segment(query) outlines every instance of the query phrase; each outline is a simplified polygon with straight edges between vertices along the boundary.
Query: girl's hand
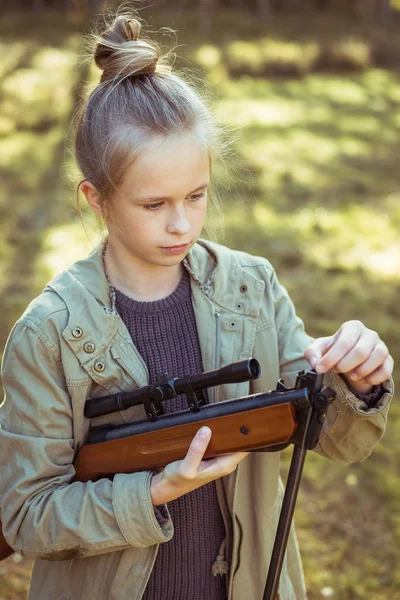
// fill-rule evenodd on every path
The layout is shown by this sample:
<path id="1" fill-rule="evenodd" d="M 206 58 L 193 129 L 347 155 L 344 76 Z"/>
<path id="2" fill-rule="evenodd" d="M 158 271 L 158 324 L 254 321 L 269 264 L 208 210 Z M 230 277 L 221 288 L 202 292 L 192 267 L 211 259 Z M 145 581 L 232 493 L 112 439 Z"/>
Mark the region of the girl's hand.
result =
<path id="1" fill-rule="evenodd" d="M 374 385 L 378 385 L 384 381 L 391 375 L 394 362 L 385 344 L 380 339 L 377 333 L 367 328 L 360 321 L 355 320 L 344 323 L 333 336 L 318 338 L 305 350 L 305 357 L 313 369 L 320 373 L 330 370 L 344 375 L 354 391 L 361 393 L 369 393 Z"/>
<path id="2" fill-rule="evenodd" d="M 171 501 L 212 481 L 229 474 L 235 470 L 239 462 L 247 456 L 250 452 L 239 452 L 226 454 L 210 459 L 202 460 L 210 440 L 212 432 L 209 427 L 204 426 L 197 432 L 190 445 L 187 454 L 184 459 L 173 462 L 167 465 L 162 472 L 156 474 L 152 477 L 150 490 L 153 504 L 155 506 Z"/>

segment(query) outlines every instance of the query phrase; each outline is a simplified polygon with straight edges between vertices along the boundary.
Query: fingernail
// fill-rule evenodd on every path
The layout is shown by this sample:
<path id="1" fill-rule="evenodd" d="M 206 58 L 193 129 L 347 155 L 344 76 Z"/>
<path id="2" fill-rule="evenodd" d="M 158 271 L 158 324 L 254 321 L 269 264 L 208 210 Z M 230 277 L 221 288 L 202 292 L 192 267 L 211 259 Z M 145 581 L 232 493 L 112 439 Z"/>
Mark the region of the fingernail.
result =
<path id="1" fill-rule="evenodd" d="M 356 381 L 360 379 L 359 375 L 356 373 L 349 373 L 345 375 L 347 376 L 354 381 Z"/>
<path id="2" fill-rule="evenodd" d="M 200 439 L 207 439 L 211 434 L 211 430 L 210 428 L 205 426 L 200 429 L 198 435 Z"/>
<path id="3" fill-rule="evenodd" d="M 311 358 L 313 359 L 310 359 L 310 364 L 313 370 L 315 370 L 316 365 L 318 361 L 319 360 L 315 358 Z"/>

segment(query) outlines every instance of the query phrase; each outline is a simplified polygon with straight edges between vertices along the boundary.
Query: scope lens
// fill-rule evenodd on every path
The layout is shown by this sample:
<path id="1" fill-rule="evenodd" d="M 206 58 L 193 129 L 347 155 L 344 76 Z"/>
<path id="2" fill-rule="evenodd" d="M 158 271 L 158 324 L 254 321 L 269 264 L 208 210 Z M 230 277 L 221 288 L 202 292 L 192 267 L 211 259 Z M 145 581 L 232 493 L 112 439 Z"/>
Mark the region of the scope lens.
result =
<path id="1" fill-rule="evenodd" d="M 255 359 L 254 358 L 250 360 L 250 364 L 249 366 L 251 374 L 253 378 L 258 378 L 260 375 L 261 371 L 259 362 Z"/>

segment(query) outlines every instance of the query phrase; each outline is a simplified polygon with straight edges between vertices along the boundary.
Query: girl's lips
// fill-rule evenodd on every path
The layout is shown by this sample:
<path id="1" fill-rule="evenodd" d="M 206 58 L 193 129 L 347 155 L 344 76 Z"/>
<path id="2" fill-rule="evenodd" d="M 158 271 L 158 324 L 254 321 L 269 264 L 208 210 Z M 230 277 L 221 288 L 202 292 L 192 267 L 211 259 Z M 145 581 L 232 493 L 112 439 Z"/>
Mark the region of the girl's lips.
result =
<path id="1" fill-rule="evenodd" d="M 181 245 L 168 247 L 161 247 L 162 249 L 168 253 L 174 254 L 178 254 L 181 253 L 186 250 L 189 245 L 189 243 Z"/>

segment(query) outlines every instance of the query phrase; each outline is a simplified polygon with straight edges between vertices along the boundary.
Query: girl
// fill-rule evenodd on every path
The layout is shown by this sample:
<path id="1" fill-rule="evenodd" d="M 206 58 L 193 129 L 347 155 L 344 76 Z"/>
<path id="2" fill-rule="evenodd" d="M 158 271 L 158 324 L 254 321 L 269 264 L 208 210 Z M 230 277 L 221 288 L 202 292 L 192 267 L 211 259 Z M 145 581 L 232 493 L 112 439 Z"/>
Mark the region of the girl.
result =
<path id="1" fill-rule="evenodd" d="M 280 375 L 291 386 L 298 371 L 310 366 L 326 374 L 325 381 L 338 394 L 329 411 L 318 452 L 343 464 L 365 459 L 383 434 L 392 389 L 392 360 L 378 335 L 357 321 L 345 322 L 334 335 L 312 341 L 306 334 L 292 304 L 268 261 L 200 239 L 205 219 L 212 161 L 221 148 L 210 112 L 192 87 L 161 64 L 156 47 L 139 39 L 139 21 L 120 15 L 95 43 L 95 61 L 104 74 L 82 109 L 76 131 L 76 158 L 84 177 L 79 187 L 94 212 L 105 220 L 108 234 L 99 248 L 52 280 L 18 320 L 7 343 L 3 363 L 5 402 L 2 409 L 1 448 L 1 513 L 4 535 L 14 550 L 35 559 L 29 599 L 51 600 L 160 600 L 261 600 L 282 497 L 278 453 L 235 453 L 202 461 L 212 433 L 208 427 L 200 428 L 183 460 L 168 464 L 162 472 L 118 473 L 113 477 L 87 483 L 73 482 L 76 452 L 85 441 L 90 424 L 83 414 L 85 399 L 143 386 L 164 371 L 176 377 L 215 368 L 252 356 L 260 361 L 263 375 L 250 386 L 253 393 L 274 389 Z M 306 594 L 294 529 L 290 538 L 279 587 L 280 600 L 303 600 Z M 145 418 L 142 406 L 92 420 L 91 425 L 127 422 Z M 250 385 L 244 383 L 212 390 L 207 400 L 215 402 L 248 394 Z M 166 402 L 166 411 L 184 410 L 185 399 Z"/>

